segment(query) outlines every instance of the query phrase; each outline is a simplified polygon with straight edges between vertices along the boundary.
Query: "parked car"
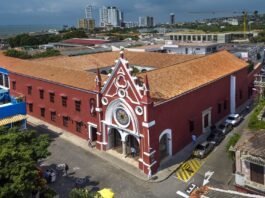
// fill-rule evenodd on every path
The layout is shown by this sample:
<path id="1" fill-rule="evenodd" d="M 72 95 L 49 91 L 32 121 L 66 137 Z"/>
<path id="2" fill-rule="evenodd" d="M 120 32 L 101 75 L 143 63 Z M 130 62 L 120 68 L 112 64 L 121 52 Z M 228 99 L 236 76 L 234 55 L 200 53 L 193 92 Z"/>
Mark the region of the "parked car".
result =
<path id="1" fill-rule="evenodd" d="M 207 141 L 215 145 L 219 145 L 225 137 L 225 135 L 220 131 L 214 131 L 211 133 L 210 134 L 207 139 Z"/>
<path id="2" fill-rule="evenodd" d="M 201 159 L 206 157 L 214 148 L 214 145 L 211 143 L 207 141 L 202 142 L 201 144 L 197 145 L 193 152 L 193 156 Z"/>
<path id="3" fill-rule="evenodd" d="M 221 124 L 220 124 L 217 129 L 217 131 L 219 131 L 223 133 L 223 134 L 227 134 L 228 133 L 233 129 L 233 125 L 231 123 L 225 122 Z"/>
<path id="4" fill-rule="evenodd" d="M 227 123 L 229 123 L 233 125 L 234 126 L 238 125 L 240 122 L 242 118 L 239 114 L 230 114 L 225 121 Z"/>

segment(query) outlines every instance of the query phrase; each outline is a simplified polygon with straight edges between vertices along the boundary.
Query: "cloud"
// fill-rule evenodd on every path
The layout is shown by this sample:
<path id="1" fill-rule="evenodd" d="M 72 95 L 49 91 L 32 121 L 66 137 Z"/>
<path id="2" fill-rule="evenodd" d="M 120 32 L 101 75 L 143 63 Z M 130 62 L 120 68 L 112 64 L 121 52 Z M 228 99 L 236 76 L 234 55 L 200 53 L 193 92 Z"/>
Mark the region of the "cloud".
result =
<path id="1" fill-rule="evenodd" d="M 265 6 L 265 0 L 162 0 L 95 0 L 94 2 L 90 1 L 95 7 L 94 14 L 95 18 L 98 18 L 98 9 L 104 5 L 109 6 L 115 6 L 124 11 L 125 20 L 130 21 L 138 21 L 138 17 L 147 15 L 154 16 L 156 22 L 165 22 L 169 20 L 169 13 L 175 12 L 177 21 L 185 21 L 197 18 L 202 18 L 213 17 L 212 12 L 219 13 L 225 15 L 231 14 L 235 11 L 249 10 L 252 11 L 257 10 L 261 13 L 264 12 Z M 0 19 L 1 18 L 0 24 L 19 24 L 44 23 L 75 24 L 77 20 L 85 15 L 84 10 L 85 6 L 90 2 L 86 0 L 44 0 L 24 0 L 22 4 L 20 0 L 1 1 Z M 193 12 L 205 12 L 205 14 L 197 15 L 190 13 Z"/>

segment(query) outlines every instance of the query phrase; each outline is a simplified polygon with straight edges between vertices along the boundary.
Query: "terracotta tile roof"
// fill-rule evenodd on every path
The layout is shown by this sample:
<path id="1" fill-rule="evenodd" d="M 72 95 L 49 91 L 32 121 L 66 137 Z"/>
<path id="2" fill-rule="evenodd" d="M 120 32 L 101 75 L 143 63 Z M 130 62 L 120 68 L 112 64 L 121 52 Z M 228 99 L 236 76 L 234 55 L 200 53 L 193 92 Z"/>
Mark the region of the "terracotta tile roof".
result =
<path id="1" fill-rule="evenodd" d="M 234 148 L 237 150 L 239 150 L 242 152 L 247 152 L 248 154 L 260 157 L 265 158 L 265 143 L 264 145 L 265 139 L 265 131 L 263 130 L 261 131 L 254 132 L 252 131 L 243 133 L 242 137 L 240 139 Z"/>
<path id="2" fill-rule="evenodd" d="M 66 56 L 53 57 L 49 58 L 44 58 L 32 60 L 32 62 L 41 63 L 52 66 L 67 68 L 78 70 L 87 70 L 94 69 L 97 67 L 101 68 L 102 67 L 113 66 L 115 61 L 119 56 L 119 52 L 108 52 L 104 53 L 100 53 L 78 56 L 74 56 L 70 57 Z M 201 56 L 195 55 L 179 55 L 165 54 L 150 52 L 131 52 L 125 51 L 125 56 L 128 60 L 130 64 L 134 65 L 145 66 L 151 66 L 157 68 L 159 68 L 176 64 L 182 62 L 200 57 Z"/>
<path id="3" fill-rule="evenodd" d="M 225 51 L 224 51 L 203 57 L 180 55 L 175 55 L 156 53 L 149 53 L 125 52 L 125 56 L 129 61 L 130 64 L 160 67 L 165 67 L 148 72 L 147 73 L 149 80 L 151 96 L 155 101 L 163 101 L 184 93 L 210 82 L 230 74 L 247 66 L 247 63 L 237 58 L 231 54 Z M 87 90 L 95 90 L 95 74 L 84 70 L 100 67 L 104 67 L 114 65 L 114 61 L 119 57 L 119 52 L 111 52 L 109 53 L 103 53 L 72 57 L 64 57 L 64 56 L 49 58 L 34 60 L 23 60 L 4 56 L 1 52 L 0 55 L 0 67 L 3 67 L 13 72 L 20 73 L 26 75 L 59 83 Z M 103 75 L 102 75 L 103 81 L 108 77 Z M 138 75 L 143 77 L 143 73 Z"/>
<path id="4" fill-rule="evenodd" d="M 207 83 L 211 82 L 230 74 L 243 68 L 248 65 L 246 62 L 239 59 L 225 50 L 220 52 L 216 53 L 188 61 L 171 66 L 162 68 L 157 70 L 153 70 L 148 72 L 139 74 L 140 78 L 147 74 L 149 82 L 150 88 L 151 97 L 156 101 L 166 100 L 202 86 Z"/>
<path id="5" fill-rule="evenodd" d="M 88 72 L 75 70 L 65 69 L 67 68 L 53 67 L 48 65 L 44 65 L 40 63 L 37 64 L 31 61 L 26 60 L 22 60 L 9 57 L 5 57 L 1 52 L 0 57 L 0 67 L 3 67 L 7 69 L 12 72 L 30 76 L 50 81 L 57 83 L 59 83 L 82 89 L 94 91 L 95 89 L 95 80 L 96 74 Z M 102 76 L 103 80 L 108 78 L 107 77 L 102 75 Z"/>

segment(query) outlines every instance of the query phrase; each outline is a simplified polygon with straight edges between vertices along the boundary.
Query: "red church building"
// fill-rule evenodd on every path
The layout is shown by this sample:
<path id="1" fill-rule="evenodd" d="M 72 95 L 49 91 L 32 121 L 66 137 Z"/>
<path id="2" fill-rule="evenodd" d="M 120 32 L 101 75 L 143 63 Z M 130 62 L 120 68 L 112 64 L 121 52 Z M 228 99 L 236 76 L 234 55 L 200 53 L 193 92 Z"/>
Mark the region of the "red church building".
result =
<path id="1" fill-rule="evenodd" d="M 190 143 L 192 135 L 200 136 L 209 132 L 211 126 L 229 114 L 235 112 L 237 107 L 245 102 L 252 94 L 252 87 L 253 75 L 259 69 L 249 72 L 247 63 L 225 51 L 205 56 L 189 56 L 149 53 L 121 52 L 120 57 L 113 65 L 114 57 L 118 57 L 117 53 L 103 53 L 95 55 L 87 55 L 80 58 L 74 57 L 65 58 L 60 57 L 33 61 L 25 61 L 6 57 L 2 54 L 0 58 L 0 66 L 10 70 L 10 87 L 13 94 L 22 95 L 26 98 L 28 114 L 96 143 L 97 149 L 106 151 L 112 149 L 124 156 L 131 152 L 131 147 L 136 150 L 135 160 L 137 160 L 139 169 L 147 174 L 151 170 L 153 174 L 158 171 L 161 164 Z M 90 64 L 89 68 L 80 64 L 82 58 Z M 143 72 L 134 75 L 135 66 L 139 69 L 144 68 Z M 100 74 L 103 69 L 110 71 L 109 75 Z M 112 59 L 112 63 L 106 60 Z"/>

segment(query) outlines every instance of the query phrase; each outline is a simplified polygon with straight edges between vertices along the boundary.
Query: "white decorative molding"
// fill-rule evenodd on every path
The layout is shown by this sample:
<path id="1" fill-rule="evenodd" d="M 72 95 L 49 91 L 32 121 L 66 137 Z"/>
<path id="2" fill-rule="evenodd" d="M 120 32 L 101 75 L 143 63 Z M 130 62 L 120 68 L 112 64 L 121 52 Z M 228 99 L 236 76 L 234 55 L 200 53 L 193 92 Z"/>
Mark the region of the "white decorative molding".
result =
<path id="1" fill-rule="evenodd" d="M 97 125 L 93 123 L 89 122 L 87 123 L 88 125 L 88 138 L 91 139 L 92 137 L 92 127 L 97 128 Z"/>
<path id="2" fill-rule="evenodd" d="M 150 168 L 158 162 L 156 161 L 155 160 L 152 164 L 148 164 L 146 163 L 142 160 L 140 161 L 140 158 L 139 161 L 141 162 L 142 162 L 144 166 L 146 166 Z"/>
<path id="3" fill-rule="evenodd" d="M 168 145 L 167 143 L 168 151 L 169 155 L 172 156 L 172 130 L 170 129 L 166 129 L 160 134 L 159 139 L 159 143 L 161 139 L 164 135 L 167 135 L 167 141 Z"/>
<path id="4" fill-rule="evenodd" d="M 123 69 L 121 68 L 120 68 L 117 73 L 120 74 L 125 75 L 125 73 Z"/>
<path id="5" fill-rule="evenodd" d="M 143 127 L 149 128 L 155 125 L 156 124 L 155 120 L 152 121 L 148 123 L 144 122 L 142 124 Z"/>
<path id="6" fill-rule="evenodd" d="M 96 112 L 102 112 L 102 108 L 99 108 L 97 107 L 95 108 Z"/>
<path id="7" fill-rule="evenodd" d="M 106 92 L 106 94 L 105 95 L 109 97 L 113 97 L 118 94 L 117 91 L 118 91 L 117 86 L 115 83 L 116 79 L 114 79 Z M 112 89 L 114 85 L 116 89 L 116 91 L 112 96 L 110 93 L 111 87 Z"/>
<path id="8" fill-rule="evenodd" d="M 122 88 L 126 88 L 127 87 L 127 83 L 129 83 L 125 80 L 125 76 L 121 75 L 118 75 L 116 79 L 115 78 L 115 82 L 117 86 L 117 87 Z M 125 83 L 125 85 L 123 85 L 119 84 L 119 80 L 121 80 L 122 79 Z"/>
<path id="9" fill-rule="evenodd" d="M 124 89 L 119 89 L 118 92 L 118 96 L 122 98 L 124 98 L 126 95 L 126 93 Z"/>
<path id="10" fill-rule="evenodd" d="M 103 105 L 107 105 L 108 103 L 108 99 L 105 97 L 103 97 L 101 101 Z"/>
<path id="11" fill-rule="evenodd" d="M 134 112 L 134 111 L 130 105 L 123 99 L 121 98 L 119 98 L 115 100 L 111 102 L 110 102 L 108 106 L 105 114 L 105 118 L 104 123 L 107 125 L 114 125 L 115 127 L 119 127 L 120 126 L 116 126 L 111 122 L 113 122 L 114 114 L 116 109 L 120 107 L 122 107 L 126 112 L 129 116 L 130 118 L 130 122 L 132 125 L 132 131 L 128 130 L 134 134 L 139 134 L 139 126 L 137 117 Z M 126 130 L 124 127 L 122 130 Z"/>
<path id="12" fill-rule="evenodd" d="M 138 97 L 133 88 L 130 82 L 128 82 L 128 85 L 126 89 L 127 93 L 127 97 L 130 101 L 130 102 L 134 104 L 139 105 L 140 103 L 138 99 Z M 128 93 L 128 92 L 130 88 L 132 93 L 134 97 L 135 99 L 136 97 L 136 101 L 131 98 Z"/>
<path id="13" fill-rule="evenodd" d="M 155 155 L 153 154 L 157 151 L 155 150 L 154 150 L 150 153 L 144 152 L 144 155 L 148 156 Z"/>
<path id="14" fill-rule="evenodd" d="M 135 111 L 137 115 L 143 115 L 143 108 L 140 106 L 136 106 Z"/>

